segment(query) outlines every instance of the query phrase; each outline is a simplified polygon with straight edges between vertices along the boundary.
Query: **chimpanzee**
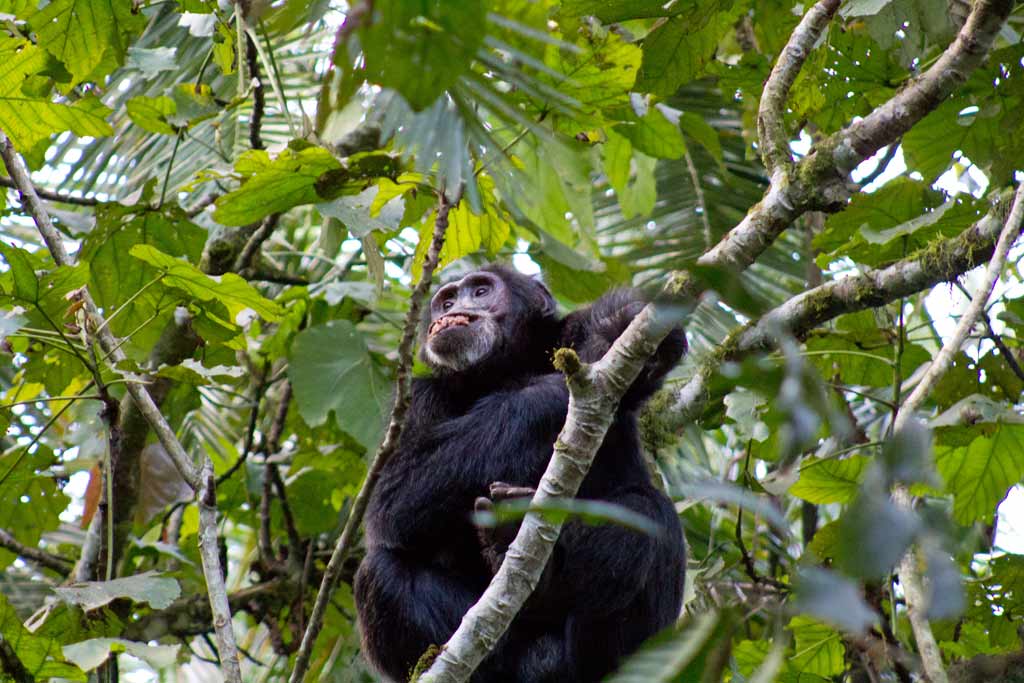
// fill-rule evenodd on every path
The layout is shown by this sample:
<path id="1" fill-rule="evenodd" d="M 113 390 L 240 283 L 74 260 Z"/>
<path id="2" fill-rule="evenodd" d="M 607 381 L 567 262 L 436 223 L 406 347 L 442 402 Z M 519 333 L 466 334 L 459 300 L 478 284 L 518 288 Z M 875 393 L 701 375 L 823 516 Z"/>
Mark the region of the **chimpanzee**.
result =
<path id="1" fill-rule="evenodd" d="M 385 466 L 367 511 L 366 554 L 355 579 L 355 594 L 365 653 L 371 663 L 393 681 L 404 681 L 429 646 L 444 644 L 493 577 L 514 534 L 501 529 L 487 531 L 474 527 L 470 513 L 495 501 L 532 494 L 547 465 L 567 413 L 568 393 L 564 377 L 551 367 L 552 351 L 572 346 L 586 363 L 598 360 L 645 304 L 632 289 L 613 292 L 560 320 L 553 297 L 540 282 L 502 265 L 491 265 L 439 288 L 432 299 L 421 342 L 421 357 L 433 370 L 433 378 L 414 380 L 411 407 L 399 450 Z M 641 452 L 635 413 L 686 351 L 685 335 L 678 327 L 666 338 L 627 393 L 578 494 L 579 498 L 611 502 L 648 517 L 664 532 L 655 536 L 616 525 L 565 524 L 540 586 L 471 680 L 477 683 L 586 683 L 599 680 L 641 642 L 676 619 L 681 605 L 685 567 L 685 543 L 672 501 L 653 486 Z"/>

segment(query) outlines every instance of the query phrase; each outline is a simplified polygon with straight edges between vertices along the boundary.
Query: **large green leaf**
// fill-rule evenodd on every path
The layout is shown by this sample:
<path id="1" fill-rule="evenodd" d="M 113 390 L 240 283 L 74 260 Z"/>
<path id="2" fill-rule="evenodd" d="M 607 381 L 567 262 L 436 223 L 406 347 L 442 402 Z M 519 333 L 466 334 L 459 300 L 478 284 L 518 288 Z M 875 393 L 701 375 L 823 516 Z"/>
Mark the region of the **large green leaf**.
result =
<path id="1" fill-rule="evenodd" d="M 64 646 L 63 651 L 65 657 L 85 671 L 91 671 L 104 663 L 111 654 L 126 653 L 147 663 L 155 669 L 169 669 L 176 665 L 180 645 L 153 645 L 116 638 L 95 638 Z"/>
<path id="2" fill-rule="evenodd" d="M 255 222 L 271 214 L 282 212 L 299 205 L 320 202 L 330 197 L 318 193 L 317 184 L 329 174 L 342 172 L 342 164 L 327 150 L 321 147 L 309 147 L 298 152 L 290 149 L 283 150 L 273 162 L 265 152 L 255 151 L 242 156 L 235 168 L 245 179 L 241 187 L 219 198 L 213 216 L 216 221 L 229 226 L 240 226 Z"/>
<path id="3" fill-rule="evenodd" d="M 705 68 L 712 60 L 720 40 L 734 25 L 735 11 L 716 12 L 702 7 L 700 12 L 674 17 L 663 23 L 644 39 L 643 58 L 636 85 L 638 90 L 665 96 L 673 95 L 680 86 L 703 75 Z"/>
<path id="4" fill-rule="evenodd" d="M 845 670 L 843 640 L 836 631 L 820 622 L 805 616 L 796 616 L 789 622 L 788 629 L 794 634 L 796 655 L 791 659 L 790 665 L 795 671 L 827 677 L 839 675 Z"/>
<path id="5" fill-rule="evenodd" d="M 64 511 L 69 501 L 54 478 L 46 473 L 55 461 L 52 451 L 48 448 L 40 448 L 31 454 L 19 447 L 0 456 L 0 509 L 4 510 L 2 528 L 17 533 L 18 540 L 32 547 L 36 545 L 44 532 L 53 531 L 58 527 L 60 513 Z M 15 557 L 6 550 L 0 548 L 0 567 L 6 567 Z M 17 395 L 8 399 L 17 400 Z"/>
<path id="6" fill-rule="evenodd" d="M 75 583 L 54 589 L 58 596 L 67 603 L 77 605 L 86 611 L 95 610 L 117 599 L 125 598 L 137 602 L 145 602 L 155 609 L 164 609 L 180 596 L 181 590 L 176 579 L 163 576 L 151 570 L 140 574 L 104 581 L 94 581 Z"/>
<path id="7" fill-rule="evenodd" d="M 124 62 L 130 40 L 146 26 L 147 21 L 131 0 L 53 0 L 28 19 L 31 27 L 36 31 L 39 44 L 64 64 L 73 77 L 72 86 L 83 81 L 99 81 Z"/>
<path id="8" fill-rule="evenodd" d="M 373 5 L 372 20 L 364 22 L 359 34 L 366 61 L 366 73 L 369 80 L 398 91 L 416 111 L 423 110 L 458 80 L 459 76 L 469 68 L 472 58 L 483 43 L 486 30 L 484 4 L 479 0 L 378 0 Z"/>
<path id="9" fill-rule="evenodd" d="M 685 628 L 665 633 L 653 639 L 625 661 L 617 672 L 606 680 L 610 683 L 668 683 L 676 680 L 687 664 L 697 656 L 714 631 L 718 618 L 717 614 L 710 612 L 700 616 Z"/>
<path id="10" fill-rule="evenodd" d="M 936 446 L 936 462 L 938 470 L 954 497 L 953 517 L 960 524 L 968 525 L 978 521 L 991 522 L 998 504 L 1006 495 L 1010 487 L 1020 482 L 1024 475 L 1024 424 L 998 422 L 994 423 L 980 423 L 975 429 L 982 432 L 966 446 Z"/>
<path id="11" fill-rule="evenodd" d="M 482 177 L 477 180 L 482 193 L 483 212 L 474 212 L 466 200 L 449 212 L 449 223 L 440 256 L 439 268 L 484 248 L 491 259 L 505 243 L 511 233 L 511 216 L 498 202 L 493 193 L 493 182 L 487 177 Z M 413 266 L 413 276 L 418 279 L 422 271 L 422 264 L 431 241 L 436 213 L 422 223 Z"/>
<path id="12" fill-rule="evenodd" d="M 111 111 L 93 96 L 82 97 L 72 105 L 58 104 L 50 101 L 48 97 L 38 96 L 22 89 L 29 81 L 46 67 L 48 58 L 45 52 L 26 41 L 0 37 L 0 128 L 12 141 L 17 149 L 25 153 L 54 133 L 69 130 L 80 136 L 104 136 L 112 133 L 112 129 L 105 119 Z"/>
<path id="13" fill-rule="evenodd" d="M 364 339 L 351 322 L 343 320 L 334 320 L 325 324 L 304 330 L 296 336 L 289 355 L 289 375 L 294 389 L 296 402 L 303 419 L 312 426 L 323 424 L 332 412 L 339 427 L 351 435 L 368 448 L 375 446 L 383 427 L 384 416 L 390 401 L 391 384 L 386 374 L 369 353 Z"/>
<path id="14" fill-rule="evenodd" d="M 224 305 L 233 317 L 245 309 L 251 309 L 267 321 L 277 321 L 284 312 L 279 305 L 265 298 L 245 280 L 232 273 L 226 273 L 216 279 L 205 274 L 187 262 L 168 255 L 147 244 L 137 244 L 129 249 L 130 255 L 156 268 L 164 273 L 162 284 L 184 290 L 200 301 L 216 301 Z"/>
<path id="15" fill-rule="evenodd" d="M 801 464 L 799 480 L 789 489 L 791 494 L 812 503 L 819 504 L 850 502 L 857 493 L 870 459 L 862 456 L 853 456 L 844 458 L 808 458 Z"/>
<path id="16" fill-rule="evenodd" d="M 0 636 L 5 647 L 9 646 L 32 680 L 40 681 L 58 679 L 86 682 L 87 677 L 79 668 L 65 661 L 58 641 L 48 637 L 35 635 L 25 627 L 13 607 L 9 604 L 7 596 L 0 592 Z M 16 680 L 5 676 L 5 680 Z"/>
<path id="17" fill-rule="evenodd" d="M 143 288 L 159 276 L 161 272 L 156 268 L 140 264 L 128 256 L 132 247 L 139 244 L 147 244 L 170 256 L 184 258 L 193 263 L 198 262 L 207 235 L 206 231 L 189 221 L 179 210 L 162 213 L 151 211 L 140 213 L 126 211 L 122 206 L 100 208 L 96 214 L 97 224 L 83 242 L 79 257 L 80 261 L 88 264 L 90 275 L 90 291 L 99 306 L 108 312 L 108 324 L 117 336 L 133 335 L 132 343 L 144 351 L 151 348 L 163 328 L 159 321 L 149 319 L 162 307 L 165 315 L 171 315 L 171 300 L 165 287 L 152 287 L 143 292 Z M 149 320 L 148 326 L 138 328 Z"/>

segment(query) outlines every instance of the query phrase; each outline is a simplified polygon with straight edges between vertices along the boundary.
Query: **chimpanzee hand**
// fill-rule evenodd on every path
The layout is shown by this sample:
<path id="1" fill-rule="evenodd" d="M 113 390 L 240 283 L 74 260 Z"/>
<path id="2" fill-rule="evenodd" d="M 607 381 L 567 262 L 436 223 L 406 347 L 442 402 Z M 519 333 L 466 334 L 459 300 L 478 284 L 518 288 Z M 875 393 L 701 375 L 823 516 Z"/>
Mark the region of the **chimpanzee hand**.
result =
<path id="1" fill-rule="evenodd" d="M 481 548 L 482 556 L 493 574 L 497 572 L 501 565 L 508 547 L 516 537 L 521 523 L 517 521 L 498 525 L 494 527 L 478 527 L 477 533 Z M 474 507 L 477 512 L 489 512 L 494 510 L 494 503 L 522 498 L 532 498 L 535 493 L 535 489 L 530 487 L 515 486 L 502 482 L 493 482 L 489 488 L 489 497 L 477 497 Z"/>

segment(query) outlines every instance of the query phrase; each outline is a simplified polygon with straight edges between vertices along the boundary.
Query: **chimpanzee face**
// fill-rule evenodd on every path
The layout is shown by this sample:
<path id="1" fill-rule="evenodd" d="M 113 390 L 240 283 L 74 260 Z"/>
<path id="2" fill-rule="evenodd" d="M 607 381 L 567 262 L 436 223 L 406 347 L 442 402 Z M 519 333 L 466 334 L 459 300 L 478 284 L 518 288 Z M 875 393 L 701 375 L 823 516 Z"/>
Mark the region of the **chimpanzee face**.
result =
<path id="1" fill-rule="evenodd" d="M 430 303 L 430 322 L 422 352 L 423 359 L 433 367 L 459 372 L 474 366 L 488 356 L 501 342 L 501 321 L 508 314 L 511 294 L 508 287 L 496 272 L 478 271 L 443 286 L 435 294 Z"/>

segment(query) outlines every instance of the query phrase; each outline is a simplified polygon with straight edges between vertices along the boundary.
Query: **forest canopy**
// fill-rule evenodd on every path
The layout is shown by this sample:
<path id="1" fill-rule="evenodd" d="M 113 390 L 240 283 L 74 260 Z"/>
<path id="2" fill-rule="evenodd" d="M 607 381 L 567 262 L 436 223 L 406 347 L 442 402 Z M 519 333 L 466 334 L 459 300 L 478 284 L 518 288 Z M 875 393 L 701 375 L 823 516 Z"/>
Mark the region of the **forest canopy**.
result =
<path id="1" fill-rule="evenodd" d="M 573 494 L 586 470 L 567 476 L 564 459 L 590 464 L 626 387 L 676 321 L 685 325 L 690 353 L 639 417 L 652 478 L 675 502 L 690 547 L 685 602 L 679 622 L 624 663 L 615 681 L 1024 681 L 1024 284 L 1017 241 L 1024 216 L 1024 5 L 1010 0 L 349 0 L 0 0 L 0 597 L 0 681 L 292 680 L 371 681 L 375 676 L 361 654 L 351 583 L 363 553 L 360 522 L 379 470 L 401 440 L 412 378 L 430 372 L 415 356 L 421 313 L 430 285 L 496 260 L 541 277 L 565 313 L 623 285 L 643 288 L 653 300 L 597 364 L 556 354 L 574 400 L 544 481 Z M 488 592 L 448 643 L 438 643 L 411 674 L 423 681 L 465 681 L 530 595 L 566 517 L 594 524 L 633 524 L 626 510 L 564 499 L 502 513 L 529 519 Z"/>

